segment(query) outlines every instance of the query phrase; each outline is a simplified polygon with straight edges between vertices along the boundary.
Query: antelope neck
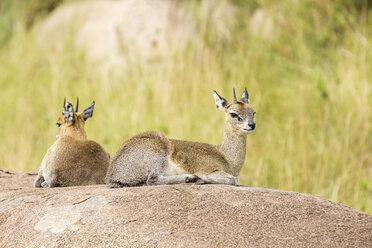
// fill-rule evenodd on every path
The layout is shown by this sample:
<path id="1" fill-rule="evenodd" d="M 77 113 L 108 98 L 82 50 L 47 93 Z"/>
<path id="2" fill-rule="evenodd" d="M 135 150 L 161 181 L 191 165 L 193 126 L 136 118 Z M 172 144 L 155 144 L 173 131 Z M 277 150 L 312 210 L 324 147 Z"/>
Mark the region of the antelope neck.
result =
<path id="1" fill-rule="evenodd" d="M 77 139 L 85 140 L 86 138 L 86 134 L 84 130 L 84 129 L 79 128 L 75 127 L 74 128 L 66 130 L 63 131 L 60 136 L 62 137 L 63 136 L 69 136 L 74 138 Z"/>
<path id="2" fill-rule="evenodd" d="M 220 151 L 225 157 L 230 166 L 231 171 L 234 176 L 238 176 L 243 165 L 245 160 L 246 148 L 246 135 L 237 133 L 231 126 L 227 121 L 225 126 L 223 142 L 219 148 Z"/>

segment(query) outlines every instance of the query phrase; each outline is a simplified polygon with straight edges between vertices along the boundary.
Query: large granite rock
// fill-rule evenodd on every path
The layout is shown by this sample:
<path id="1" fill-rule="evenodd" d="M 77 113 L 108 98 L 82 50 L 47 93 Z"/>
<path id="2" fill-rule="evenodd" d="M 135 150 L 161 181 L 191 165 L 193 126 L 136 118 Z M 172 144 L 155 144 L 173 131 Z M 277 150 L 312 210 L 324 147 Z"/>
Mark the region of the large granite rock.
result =
<path id="1" fill-rule="evenodd" d="M 104 185 L 43 189 L 31 187 L 37 173 L 19 173 L 14 171 L 0 170 L 0 247 L 372 247 L 372 215 L 315 196 L 290 192 L 241 186 L 211 185 L 176 185 L 107 189 Z"/>
<path id="2" fill-rule="evenodd" d="M 83 53 L 87 62 L 100 63 L 107 65 L 124 64 L 136 59 L 155 60 L 169 56 L 174 51 L 182 50 L 190 42 L 197 42 L 201 39 L 196 35 L 195 24 L 191 17 L 184 11 L 176 6 L 175 1 L 144 0 L 140 1 L 134 0 L 101 0 L 93 1 L 69 2 L 58 7 L 44 20 L 37 25 L 35 31 L 39 42 L 48 54 L 58 54 L 72 51 L 78 54 Z"/>

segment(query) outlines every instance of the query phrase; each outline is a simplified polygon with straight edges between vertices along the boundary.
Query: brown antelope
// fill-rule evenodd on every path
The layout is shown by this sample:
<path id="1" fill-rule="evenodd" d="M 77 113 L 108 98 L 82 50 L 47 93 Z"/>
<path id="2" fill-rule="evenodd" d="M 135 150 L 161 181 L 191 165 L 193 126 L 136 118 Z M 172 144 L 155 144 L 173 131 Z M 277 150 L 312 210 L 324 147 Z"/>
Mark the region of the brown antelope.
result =
<path id="1" fill-rule="evenodd" d="M 92 117 L 95 103 L 94 100 L 90 106 L 80 113 L 78 113 L 78 107 L 79 99 L 77 99 L 76 110 L 75 112 L 72 103 L 66 102 L 66 97 L 63 106 L 63 110 L 61 115 L 56 123 L 58 127 L 57 140 L 48 150 L 42 161 L 38 175 L 34 182 L 34 187 L 45 187 L 72 186 L 81 185 L 100 184 L 104 183 L 106 173 L 109 165 L 110 155 L 96 142 L 87 139 L 84 127 L 85 123 L 88 118 Z"/>
<path id="2" fill-rule="evenodd" d="M 217 146 L 209 144 L 189 141 L 170 139 L 166 138 L 162 133 L 156 132 L 148 132 L 136 135 L 125 141 L 112 160 L 106 178 L 106 185 L 111 188 L 129 186 L 133 186 L 145 184 L 149 185 L 170 184 L 174 184 L 192 182 L 218 184 L 225 184 L 236 185 L 238 181 L 238 177 L 245 160 L 246 148 L 246 135 L 254 131 L 256 126 L 254 120 L 255 111 L 249 103 L 249 96 L 246 88 L 239 102 L 237 101 L 234 88 L 234 103 L 230 103 L 214 90 L 214 97 L 217 108 L 225 112 L 225 118 L 226 118 L 223 143 Z"/>

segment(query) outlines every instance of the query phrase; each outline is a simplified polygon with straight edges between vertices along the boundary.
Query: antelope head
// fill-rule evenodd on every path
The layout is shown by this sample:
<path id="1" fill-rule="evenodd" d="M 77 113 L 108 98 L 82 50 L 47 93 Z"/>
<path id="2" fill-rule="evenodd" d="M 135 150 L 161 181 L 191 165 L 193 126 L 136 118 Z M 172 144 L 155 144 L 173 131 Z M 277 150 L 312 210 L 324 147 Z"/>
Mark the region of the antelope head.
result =
<path id="1" fill-rule="evenodd" d="M 77 98 L 76 108 L 75 111 L 73 106 L 70 102 L 66 102 L 66 97 L 64 100 L 62 113 L 58 119 L 56 125 L 57 123 L 58 129 L 57 138 L 60 138 L 64 136 L 70 136 L 81 139 L 86 139 L 86 134 L 84 129 L 85 123 L 88 118 L 92 117 L 95 103 L 93 100 L 90 106 L 85 109 L 81 112 L 78 112 L 79 102 L 79 98 Z"/>
<path id="2" fill-rule="evenodd" d="M 256 113 L 250 103 L 249 99 L 249 95 L 246 88 L 245 89 L 239 101 L 236 99 L 235 89 L 233 89 L 233 93 L 234 101 L 233 103 L 229 103 L 226 99 L 222 97 L 214 90 L 214 97 L 217 108 L 225 112 L 226 122 L 229 126 L 232 131 L 242 134 L 246 134 L 254 132 L 256 125 L 254 119 Z"/>

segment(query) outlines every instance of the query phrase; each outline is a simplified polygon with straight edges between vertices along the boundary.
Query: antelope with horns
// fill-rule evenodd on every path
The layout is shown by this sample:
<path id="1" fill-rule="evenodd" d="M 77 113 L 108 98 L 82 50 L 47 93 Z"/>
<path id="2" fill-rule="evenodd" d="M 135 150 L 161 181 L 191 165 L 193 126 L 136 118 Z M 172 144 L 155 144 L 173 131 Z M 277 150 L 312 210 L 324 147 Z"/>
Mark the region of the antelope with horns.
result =
<path id="1" fill-rule="evenodd" d="M 217 146 L 209 144 L 189 141 L 170 139 L 166 138 L 162 133 L 156 132 L 148 132 L 136 135 L 125 141 L 112 159 L 106 178 L 107 187 L 114 188 L 127 186 L 148 185 L 175 184 L 193 182 L 211 184 L 224 184 L 237 185 L 239 174 L 244 163 L 246 151 L 246 140 L 247 134 L 254 131 L 256 126 L 254 120 L 255 112 L 249 101 L 249 96 L 246 88 L 242 95 L 240 101 L 237 101 L 234 88 L 234 102 L 230 103 L 224 98 L 214 91 L 214 97 L 217 108 L 224 112 L 226 121 L 225 126 L 223 143 Z"/>
<path id="2" fill-rule="evenodd" d="M 58 127 L 57 140 L 48 150 L 42 161 L 38 175 L 34 182 L 34 187 L 50 187 L 98 184 L 103 184 L 105 180 L 105 176 L 109 165 L 110 155 L 96 142 L 87 139 L 84 127 L 85 123 L 88 118 L 92 117 L 95 103 L 94 100 L 90 106 L 80 113 L 78 111 L 79 98 L 77 101 L 75 112 L 73 106 L 70 102 L 67 102 L 65 97 L 62 113 L 56 123 Z"/>

